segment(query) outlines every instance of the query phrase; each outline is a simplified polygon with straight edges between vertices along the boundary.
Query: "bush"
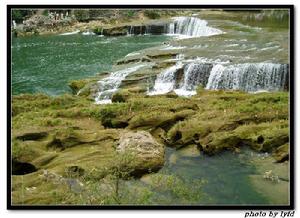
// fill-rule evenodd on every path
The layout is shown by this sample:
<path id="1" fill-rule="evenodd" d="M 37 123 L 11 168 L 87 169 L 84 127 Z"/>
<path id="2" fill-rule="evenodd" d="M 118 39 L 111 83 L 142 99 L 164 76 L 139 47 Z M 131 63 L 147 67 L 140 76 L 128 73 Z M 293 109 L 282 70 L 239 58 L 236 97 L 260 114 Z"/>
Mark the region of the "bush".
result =
<path id="1" fill-rule="evenodd" d="M 128 10 L 127 15 L 127 17 L 133 17 L 135 14 L 135 10 Z"/>
<path id="2" fill-rule="evenodd" d="M 101 35 L 103 32 L 103 28 L 101 27 L 98 27 L 94 28 L 93 32 L 98 35 Z"/>
<path id="3" fill-rule="evenodd" d="M 24 19 L 25 21 L 26 17 L 32 15 L 34 12 L 34 10 L 24 10 L 14 9 L 10 12 L 12 12 L 11 16 L 12 18 L 13 21 L 14 19 L 17 23 L 21 23 Z"/>
<path id="4" fill-rule="evenodd" d="M 161 17 L 159 13 L 153 10 L 146 10 L 144 13 L 144 15 L 151 19 L 157 19 Z"/>

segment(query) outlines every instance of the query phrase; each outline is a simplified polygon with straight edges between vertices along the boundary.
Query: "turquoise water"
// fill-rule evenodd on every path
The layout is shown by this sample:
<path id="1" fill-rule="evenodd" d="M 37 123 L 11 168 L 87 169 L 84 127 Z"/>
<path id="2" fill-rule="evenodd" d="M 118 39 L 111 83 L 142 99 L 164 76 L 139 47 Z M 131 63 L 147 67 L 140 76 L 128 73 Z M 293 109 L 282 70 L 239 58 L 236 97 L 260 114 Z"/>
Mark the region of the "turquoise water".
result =
<path id="1" fill-rule="evenodd" d="M 261 205 L 270 204 L 270 200 L 258 193 L 252 185 L 249 176 L 257 174 L 257 171 L 253 164 L 250 164 L 250 149 L 243 149 L 241 153 L 237 154 L 232 152 L 225 152 L 211 156 L 202 155 L 195 157 L 182 156 L 175 149 L 167 148 L 165 166 L 156 174 L 152 174 L 151 179 L 144 180 L 131 182 L 128 190 L 133 190 L 133 187 L 140 186 L 147 190 L 149 194 L 148 204 L 171 205 L 177 204 L 182 205 L 186 204 L 191 205 Z M 140 197 L 137 190 L 135 195 L 137 199 Z"/>
<path id="2" fill-rule="evenodd" d="M 254 166 L 250 164 L 249 150 L 243 150 L 241 154 L 236 154 L 232 152 L 225 152 L 211 156 L 203 155 L 203 154 L 198 157 L 184 157 L 179 155 L 175 164 L 167 163 L 160 172 L 164 174 L 169 174 L 173 173 L 181 178 L 192 187 L 191 181 L 196 180 L 204 180 L 205 182 L 202 186 L 201 190 L 199 190 L 200 194 L 202 193 L 203 197 L 198 203 L 202 204 L 233 205 L 241 205 L 245 204 L 249 205 L 254 204 L 267 204 L 268 200 L 255 191 L 251 184 L 248 175 L 256 174 L 256 170 Z M 168 152 L 174 152 L 173 150 Z"/>
<path id="3" fill-rule="evenodd" d="M 112 37 L 84 36 L 80 34 L 75 35 L 59 36 L 43 36 L 12 38 L 12 92 L 14 95 L 22 93 L 45 93 L 51 95 L 57 95 L 71 91 L 67 84 L 70 80 L 86 78 L 102 71 L 108 71 L 112 68 L 112 64 L 117 60 L 132 52 L 142 49 L 155 46 L 167 40 L 167 36 L 150 36 Z"/>

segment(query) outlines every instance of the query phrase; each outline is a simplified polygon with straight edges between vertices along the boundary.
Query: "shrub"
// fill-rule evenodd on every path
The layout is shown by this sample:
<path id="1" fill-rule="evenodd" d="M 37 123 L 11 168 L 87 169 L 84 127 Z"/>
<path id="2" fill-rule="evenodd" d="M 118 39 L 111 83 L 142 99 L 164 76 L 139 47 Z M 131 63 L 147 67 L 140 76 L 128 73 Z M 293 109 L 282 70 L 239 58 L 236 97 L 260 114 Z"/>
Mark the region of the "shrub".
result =
<path id="1" fill-rule="evenodd" d="M 103 30 L 103 28 L 101 27 L 98 27 L 94 28 L 93 32 L 98 35 L 101 35 Z"/>
<path id="2" fill-rule="evenodd" d="M 157 11 L 153 10 L 147 10 L 144 12 L 145 16 L 146 16 L 151 19 L 157 19 L 161 17 L 159 13 Z"/>
<path id="3" fill-rule="evenodd" d="M 25 21 L 26 17 L 32 15 L 34 12 L 34 10 L 27 10 L 13 9 L 12 12 L 12 20 L 14 20 L 18 23 L 21 23 L 24 19 Z"/>
<path id="4" fill-rule="evenodd" d="M 127 17 L 133 17 L 135 14 L 135 10 L 128 10 L 127 13 Z"/>

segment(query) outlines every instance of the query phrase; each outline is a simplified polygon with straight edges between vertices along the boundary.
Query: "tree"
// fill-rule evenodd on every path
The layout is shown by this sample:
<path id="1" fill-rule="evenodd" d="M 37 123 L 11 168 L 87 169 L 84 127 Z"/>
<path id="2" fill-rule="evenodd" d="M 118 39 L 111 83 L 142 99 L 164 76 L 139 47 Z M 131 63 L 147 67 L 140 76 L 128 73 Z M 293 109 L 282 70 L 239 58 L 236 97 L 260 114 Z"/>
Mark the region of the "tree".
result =
<path id="1" fill-rule="evenodd" d="M 15 23 L 20 23 L 24 20 L 29 16 L 30 16 L 35 13 L 35 10 L 31 10 L 17 9 L 12 9 L 12 13 L 11 14 L 12 20 L 14 20 L 17 22 Z"/>

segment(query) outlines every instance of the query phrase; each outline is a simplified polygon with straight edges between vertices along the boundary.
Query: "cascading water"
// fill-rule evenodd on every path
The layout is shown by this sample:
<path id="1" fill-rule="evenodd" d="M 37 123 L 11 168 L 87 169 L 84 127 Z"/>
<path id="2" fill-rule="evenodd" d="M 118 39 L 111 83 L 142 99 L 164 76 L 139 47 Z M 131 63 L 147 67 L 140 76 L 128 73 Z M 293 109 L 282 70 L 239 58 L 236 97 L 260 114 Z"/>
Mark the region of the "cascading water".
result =
<path id="1" fill-rule="evenodd" d="M 130 26 L 128 32 L 127 30 L 127 35 L 130 36 L 134 35 L 134 27 L 132 26 Z"/>
<path id="2" fill-rule="evenodd" d="M 221 34 L 223 33 L 221 30 L 207 26 L 207 21 L 199 19 L 200 18 L 190 17 L 174 17 L 174 22 L 169 24 L 168 27 L 167 33 L 171 35 L 178 35 L 190 37 L 210 36 L 213 35 Z"/>
<path id="3" fill-rule="evenodd" d="M 167 69 L 157 76 L 155 83 L 155 84 L 152 91 L 147 94 L 149 95 L 153 95 L 164 94 L 174 90 L 176 83 L 176 72 L 183 67 L 183 66 L 182 62 L 177 62 L 177 64 Z"/>
<path id="4" fill-rule="evenodd" d="M 211 71 L 206 88 L 207 89 L 226 89 L 241 90 L 249 92 L 259 91 L 260 90 L 275 91 L 284 90 L 287 83 L 288 71 L 288 64 L 259 63 L 248 63 L 246 64 L 241 64 L 226 66 L 218 65 L 220 64 L 215 65 Z"/>
<path id="5" fill-rule="evenodd" d="M 175 23 L 170 23 L 168 26 L 168 34 L 172 35 L 175 34 Z"/>
<path id="6" fill-rule="evenodd" d="M 200 63 L 194 62 L 196 63 L 191 63 L 187 65 L 184 69 L 184 77 L 183 81 L 178 89 L 174 90 L 177 95 L 182 96 L 190 96 L 196 94 L 196 89 L 198 85 L 206 86 L 210 73 L 211 69 L 212 69 L 213 65 L 208 63 Z"/>
<path id="7" fill-rule="evenodd" d="M 127 31 L 127 36 L 138 35 L 145 35 L 149 34 L 158 35 L 165 34 L 173 36 L 188 37 L 193 37 L 208 36 L 215 35 L 224 33 L 220 30 L 212 27 L 207 26 L 207 21 L 198 18 L 192 17 L 175 17 L 171 23 L 161 22 L 150 24 L 139 26 L 128 26 Z"/>
<path id="8" fill-rule="evenodd" d="M 102 80 L 98 81 L 98 85 L 99 87 L 97 95 L 95 99 L 96 104 L 104 104 L 111 103 L 111 100 L 112 94 L 116 92 L 121 84 L 122 81 L 131 73 L 136 71 L 141 68 L 145 66 L 144 64 L 140 64 L 135 66 L 118 71 L 112 73 L 107 77 Z"/>
<path id="9" fill-rule="evenodd" d="M 184 67 L 181 61 L 177 64 L 165 70 L 157 78 L 153 90 L 148 95 L 164 94 L 174 90 L 175 93 L 180 96 L 190 96 L 196 94 L 196 90 L 197 86 L 201 85 L 207 89 L 217 90 L 215 89 L 240 90 L 250 92 L 254 92 L 263 90 L 270 91 L 278 91 L 286 89 L 288 86 L 288 64 L 260 63 L 252 63 L 232 65 L 226 66 L 219 64 L 205 63 L 193 62 L 186 65 L 183 70 L 183 79 L 179 80 L 179 69 Z"/>

